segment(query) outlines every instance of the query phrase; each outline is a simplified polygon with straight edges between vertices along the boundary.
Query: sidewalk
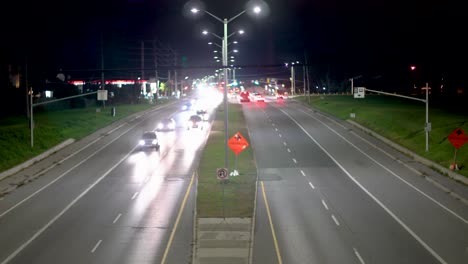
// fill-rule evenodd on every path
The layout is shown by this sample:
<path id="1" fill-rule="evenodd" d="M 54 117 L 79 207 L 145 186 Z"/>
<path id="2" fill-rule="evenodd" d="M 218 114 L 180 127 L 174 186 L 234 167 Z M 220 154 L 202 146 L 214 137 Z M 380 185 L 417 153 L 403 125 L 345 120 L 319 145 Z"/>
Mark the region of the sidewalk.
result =
<path id="1" fill-rule="evenodd" d="M 193 264 L 246 264 L 250 263 L 251 248 L 253 239 L 252 228 L 252 218 L 199 218 L 195 220 L 196 239 L 194 245 L 194 251 Z"/>

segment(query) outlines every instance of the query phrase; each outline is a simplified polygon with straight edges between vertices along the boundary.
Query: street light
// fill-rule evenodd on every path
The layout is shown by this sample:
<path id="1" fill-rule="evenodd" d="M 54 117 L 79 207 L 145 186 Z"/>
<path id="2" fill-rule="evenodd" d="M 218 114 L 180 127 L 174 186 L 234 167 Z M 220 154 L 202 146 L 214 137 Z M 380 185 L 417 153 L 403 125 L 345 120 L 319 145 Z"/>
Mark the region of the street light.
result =
<path id="1" fill-rule="evenodd" d="M 224 137 L 225 149 L 224 166 L 227 170 L 228 166 L 228 115 L 227 92 L 227 85 L 228 81 L 227 78 L 228 56 L 228 38 L 234 34 L 235 32 L 229 35 L 228 34 L 228 24 L 243 14 L 247 12 L 247 10 L 243 10 L 243 11 L 234 16 L 229 19 L 226 18 L 222 19 L 209 12 L 205 10 L 201 10 L 195 7 L 193 7 L 190 11 L 195 14 L 202 11 L 209 15 L 215 19 L 223 24 L 223 28 L 222 49 L 224 80 L 224 94 L 223 98 L 224 110 Z M 252 10 L 255 14 L 259 14 L 262 10 L 260 6 L 253 6 Z M 237 33 L 242 34 L 245 32 L 241 30 Z M 233 50 L 233 52 L 237 53 L 237 50 Z M 206 34 L 205 35 L 209 33 L 207 31 Z"/>

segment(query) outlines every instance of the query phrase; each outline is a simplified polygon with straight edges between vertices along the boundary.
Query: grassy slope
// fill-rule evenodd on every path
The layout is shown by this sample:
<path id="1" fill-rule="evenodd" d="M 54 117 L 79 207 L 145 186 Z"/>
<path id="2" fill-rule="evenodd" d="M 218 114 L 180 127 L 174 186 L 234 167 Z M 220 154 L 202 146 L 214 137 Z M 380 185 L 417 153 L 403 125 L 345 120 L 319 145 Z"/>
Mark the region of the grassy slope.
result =
<path id="1" fill-rule="evenodd" d="M 461 127 L 464 131 L 468 132 L 468 116 L 450 113 L 442 109 L 433 108 L 429 107 L 429 120 L 432 124 L 432 129 L 429 140 L 429 152 L 425 152 L 425 134 L 424 130 L 425 116 L 425 103 L 386 96 L 372 95 L 366 95 L 366 99 L 355 99 L 350 96 L 316 96 L 311 98 L 311 106 L 336 116 L 342 119 L 348 119 L 351 113 L 356 113 L 355 121 L 371 129 L 401 145 L 417 153 L 422 156 L 434 161 L 448 168 L 454 157 L 454 148 L 447 139 L 447 136 L 458 127 Z M 458 172 L 468 177 L 468 144 L 459 149 L 458 153 L 457 164 L 465 166 Z M 308 102 L 306 96 L 299 99 Z"/>
<path id="2" fill-rule="evenodd" d="M 28 120 L 24 117 L 14 117 L 0 120 L 0 158 L 0 172 L 6 170 L 39 154 L 69 138 L 79 139 L 95 131 L 131 114 L 147 109 L 154 106 L 149 104 L 139 104 L 137 105 L 122 105 L 116 107 L 116 116 L 112 117 L 110 113 L 111 109 L 110 107 L 103 108 L 101 112 L 96 112 L 96 107 L 90 107 L 83 109 L 79 109 L 45 112 L 34 114 L 35 127 L 34 132 L 34 149 L 30 145 L 30 130 Z"/>

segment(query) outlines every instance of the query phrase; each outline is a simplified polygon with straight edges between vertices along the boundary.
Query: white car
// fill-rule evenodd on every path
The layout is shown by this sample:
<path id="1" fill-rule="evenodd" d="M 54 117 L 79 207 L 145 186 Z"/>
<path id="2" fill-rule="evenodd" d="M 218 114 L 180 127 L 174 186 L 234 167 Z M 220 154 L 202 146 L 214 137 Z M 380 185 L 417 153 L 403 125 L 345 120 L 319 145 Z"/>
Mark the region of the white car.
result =
<path id="1" fill-rule="evenodd" d="M 256 92 L 255 92 L 250 94 L 250 100 L 256 102 L 265 102 L 265 99 L 260 93 Z"/>

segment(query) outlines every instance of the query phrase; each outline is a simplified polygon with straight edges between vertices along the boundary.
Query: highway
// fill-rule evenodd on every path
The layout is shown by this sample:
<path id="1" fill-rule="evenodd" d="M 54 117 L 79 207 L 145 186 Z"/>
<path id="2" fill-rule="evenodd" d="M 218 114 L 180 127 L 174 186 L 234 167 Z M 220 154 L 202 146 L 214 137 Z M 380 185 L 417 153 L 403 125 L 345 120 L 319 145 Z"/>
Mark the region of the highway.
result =
<path id="1" fill-rule="evenodd" d="M 390 264 L 415 263 L 468 263 L 468 211 L 465 205 L 451 197 L 418 175 L 411 168 L 411 160 L 396 152 L 370 136 L 353 129 L 345 122 L 321 114 L 291 100 L 279 102 L 269 97 L 266 103 L 244 103 L 244 110 L 256 159 L 259 183 L 258 187 L 253 258 L 253 263 L 368 263 Z"/>
<path id="2" fill-rule="evenodd" d="M 193 219 L 195 204 L 196 177 L 195 173 L 203 146 L 207 138 L 209 128 L 202 130 L 187 130 L 186 123 L 193 110 L 182 111 L 182 100 L 164 106 L 115 128 L 106 136 L 83 147 L 59 165 L 52 168 L 36 180 L 20 188 L 0 201 L 0 263 L 81 263 L 190 263 L 192 255 Z M 159 132 L 160 150 L 140 150 L 137 145 L 143 131 L 156 129 L 157 122 L 166 117 L 173 117 L 177 124 L 176 131 Z"/>

